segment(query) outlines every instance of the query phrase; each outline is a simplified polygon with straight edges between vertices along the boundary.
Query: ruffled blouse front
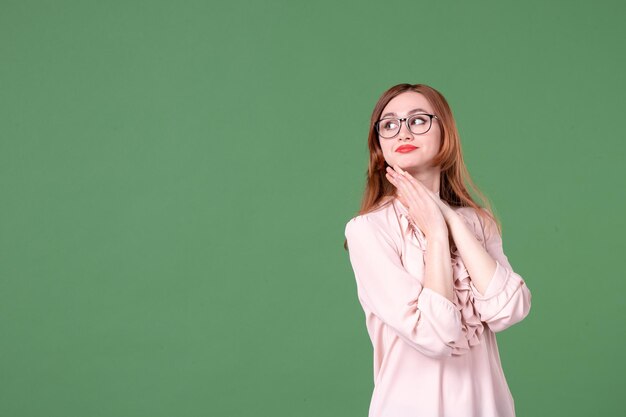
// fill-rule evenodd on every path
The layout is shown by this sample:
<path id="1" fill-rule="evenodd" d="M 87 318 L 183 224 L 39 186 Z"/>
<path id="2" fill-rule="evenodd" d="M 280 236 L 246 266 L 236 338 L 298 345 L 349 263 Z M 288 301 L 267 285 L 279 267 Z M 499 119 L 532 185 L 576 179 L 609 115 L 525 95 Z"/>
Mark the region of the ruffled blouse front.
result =
<path id="1" fill-rule="evenodd" d="M 455 244 L 452 241 L 451 248 L 451 257 L 454 285 L 454 303 L 461 314 L 461 321 L 463 336 L 453 343 L 452 355 L 461 355 L 467 353 L 470 347 L 480 343 L 480 337 L 483 332 L 484 328 L 472 301 L 472 290 L 470 286 L 470 276 L 467 270 Z M 393 201 L 397 208 L 403 235 L 405 236 L 425 254 L 427 243 L 425 236 L 423 233 L 410 217 L 406 208 L 399 202 Z M 480 233 L 475 236 L 482 241 Z M 473 227 L 471 223 L 468 222 L 469 227 Z"/>

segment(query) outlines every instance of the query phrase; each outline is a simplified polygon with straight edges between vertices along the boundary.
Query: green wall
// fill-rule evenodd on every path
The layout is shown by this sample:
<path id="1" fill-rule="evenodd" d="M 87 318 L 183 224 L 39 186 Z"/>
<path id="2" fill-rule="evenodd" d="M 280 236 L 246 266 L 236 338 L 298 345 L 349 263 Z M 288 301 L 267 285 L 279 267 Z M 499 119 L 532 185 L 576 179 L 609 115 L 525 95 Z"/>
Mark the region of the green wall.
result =
<path id="1" fill-rule="evenodd" d="M 91 416 L 366 416 L 372 387 L 372 352 L 343 239 L 344 225 L 359 207 L 367 161 L 366 135 L 372 107 L 384 89 L 401 82 L 426 83 L 440 90 L 450 102 L 460 130 L 465 160 L 474 180 L 492 201 L 503 223 L 505 252 L 533 293 L 533 306 L 526 320 L 498 335 L 501 359 L 520 416 L 612 416 L 624 413 L 624 267 L 624 73 L 624 3 L 614 1 L 438 2 L 150 1 L 0 1 L 0 416 Z"/>

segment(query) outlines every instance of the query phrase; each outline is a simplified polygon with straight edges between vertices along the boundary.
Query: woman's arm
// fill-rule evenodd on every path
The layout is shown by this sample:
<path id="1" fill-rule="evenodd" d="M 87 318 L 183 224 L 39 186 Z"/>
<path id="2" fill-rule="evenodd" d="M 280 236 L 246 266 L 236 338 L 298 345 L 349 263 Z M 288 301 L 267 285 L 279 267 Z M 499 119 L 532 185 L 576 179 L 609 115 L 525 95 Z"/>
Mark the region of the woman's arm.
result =
<path id="1" fill-rule="evenodd" d="M 479 241 L 464 219 L 462 219 L 458 213 L 453 212 L 448 215 L 447 222 L 455 244 L 471 278 L 472 283 L 481 295 L 485 293 L 496 269 L 496 262 Z"/>
<path id="2" fill-rule="evenodd" d="M 451 356 L 453 349 L 452 344 L 462 336 L 461 315 L 455 304 L 435 290 L 422 286 L 419 279 L 409 274 L 402 264 L 397 246 L 384 228 L 366 215 L 361 215 L 350 220 L 345 226 L 345 236 L 348 242 L 349 256 L 356 280 L 359 300 L 363 307 L 371 312 L 398 334 L 401 339 L 420 352 L 433 358 Z M 431 259 L 439 259 L 440 255 L 434 255 Z M 431 273 L 435 273 L 437 268 L 431 268 Z"/>
<path id="3" fill-rule="evenodd" d="M 402 169 L 397 165 L 392 168 L 387 166 L 386 175 L 390 182 L 398 188 L 398 194 L 402 202 L 409 207 L 409 217 L 425 235 L 427 239 L 427 248 L 425 256 L 424 287 L 431 289 L 442 295 L 452 302 L 454 301 L 454 285 L 449 243 L 448 228 L 445 217 L 434 198 L 434 194 L 418 180 Z"/>
<path id="4" fill-rule="evenodd" d="M 453 275 L 448 233 L 430 237 L 427 242 L 425 257 L 424 276 L 424 288 L 429 288 L 445 297 L 452 302 L 454 301 L 454 290 Z"/>
<path id="5" fill-rule="evenodd" d="M 458 215 L 447 217 L 450 221 L 449 226 L 456 246 L 471 279 L 470 285 L 474 298 L 473 303 L 482 321 L 486 323 L 493 332 L 501 331 L 522 320 L 528 315 L 531 305 L 531 294 L 523 278 L 513 270 L 503 250 L 502 240 L 495 223 L 492 219 L 486 228 L 477 213 L 473 213 L 476 218 L 473 224 L 480 224 L 478 233 L 483 233 L 484 248 L 476 238 L 469 225 Z"/>

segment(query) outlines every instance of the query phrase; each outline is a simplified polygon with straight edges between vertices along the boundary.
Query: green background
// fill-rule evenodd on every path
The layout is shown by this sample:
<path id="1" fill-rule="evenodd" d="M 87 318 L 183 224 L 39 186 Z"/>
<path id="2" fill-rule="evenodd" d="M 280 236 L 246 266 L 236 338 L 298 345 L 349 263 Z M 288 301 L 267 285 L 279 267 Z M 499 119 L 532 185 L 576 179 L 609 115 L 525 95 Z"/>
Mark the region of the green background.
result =
<path id="1" fill-rule="evenodd" d="M 492 201 L 503 223 L 505 253 L 533 293 L 533 306 L 527 319 L 498 335 L 502 364 L 520 416 L 624 415 L 624 217 L 624 73 L 625 5 L 617 1 L 434 2 L 154 1 L 0 1 L 0 416 L 366 416 L 373 383 L 371 347 L 343 239 L 344 225 L 359 209 L 367 162 L 366 138 L 370 114 L 381 92 L 398 83 L 426 83 L 440 90 L 450 102 L 460 130 L 465 160 L 474 180 Z"/>

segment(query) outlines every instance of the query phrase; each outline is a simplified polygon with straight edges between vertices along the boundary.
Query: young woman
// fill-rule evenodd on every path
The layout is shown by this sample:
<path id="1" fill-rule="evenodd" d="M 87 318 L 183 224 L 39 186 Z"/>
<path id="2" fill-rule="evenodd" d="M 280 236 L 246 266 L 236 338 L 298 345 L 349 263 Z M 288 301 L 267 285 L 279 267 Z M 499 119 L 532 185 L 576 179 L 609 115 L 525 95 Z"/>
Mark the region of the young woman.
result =
<path id="1" fill-rule="evenodd" d="M 510 417 L 515 415 L 514 401 L 502 370 L 495 333 L 504 330 L 527 317 L 531 304 L 531 294 L 522 277 L 514 271 L 503 251 L 500 225 L 489 209 L 478 205 L 467 192 L 466 182 L 483 198 L 470 179 L 463 161 L 459 136 L 453 116 L 446 99 L 435 89 L 423 84 L 399 84 L 384 92 L 376 104 L 371 118 L 368 141 L 370 156 L 365 192 L 360 213 L 345 225 L 345 244 L 356 279 L 358 298 L 366 315 L 366 325 L 374 350 L 374 387 L 368 417 Z"/>

